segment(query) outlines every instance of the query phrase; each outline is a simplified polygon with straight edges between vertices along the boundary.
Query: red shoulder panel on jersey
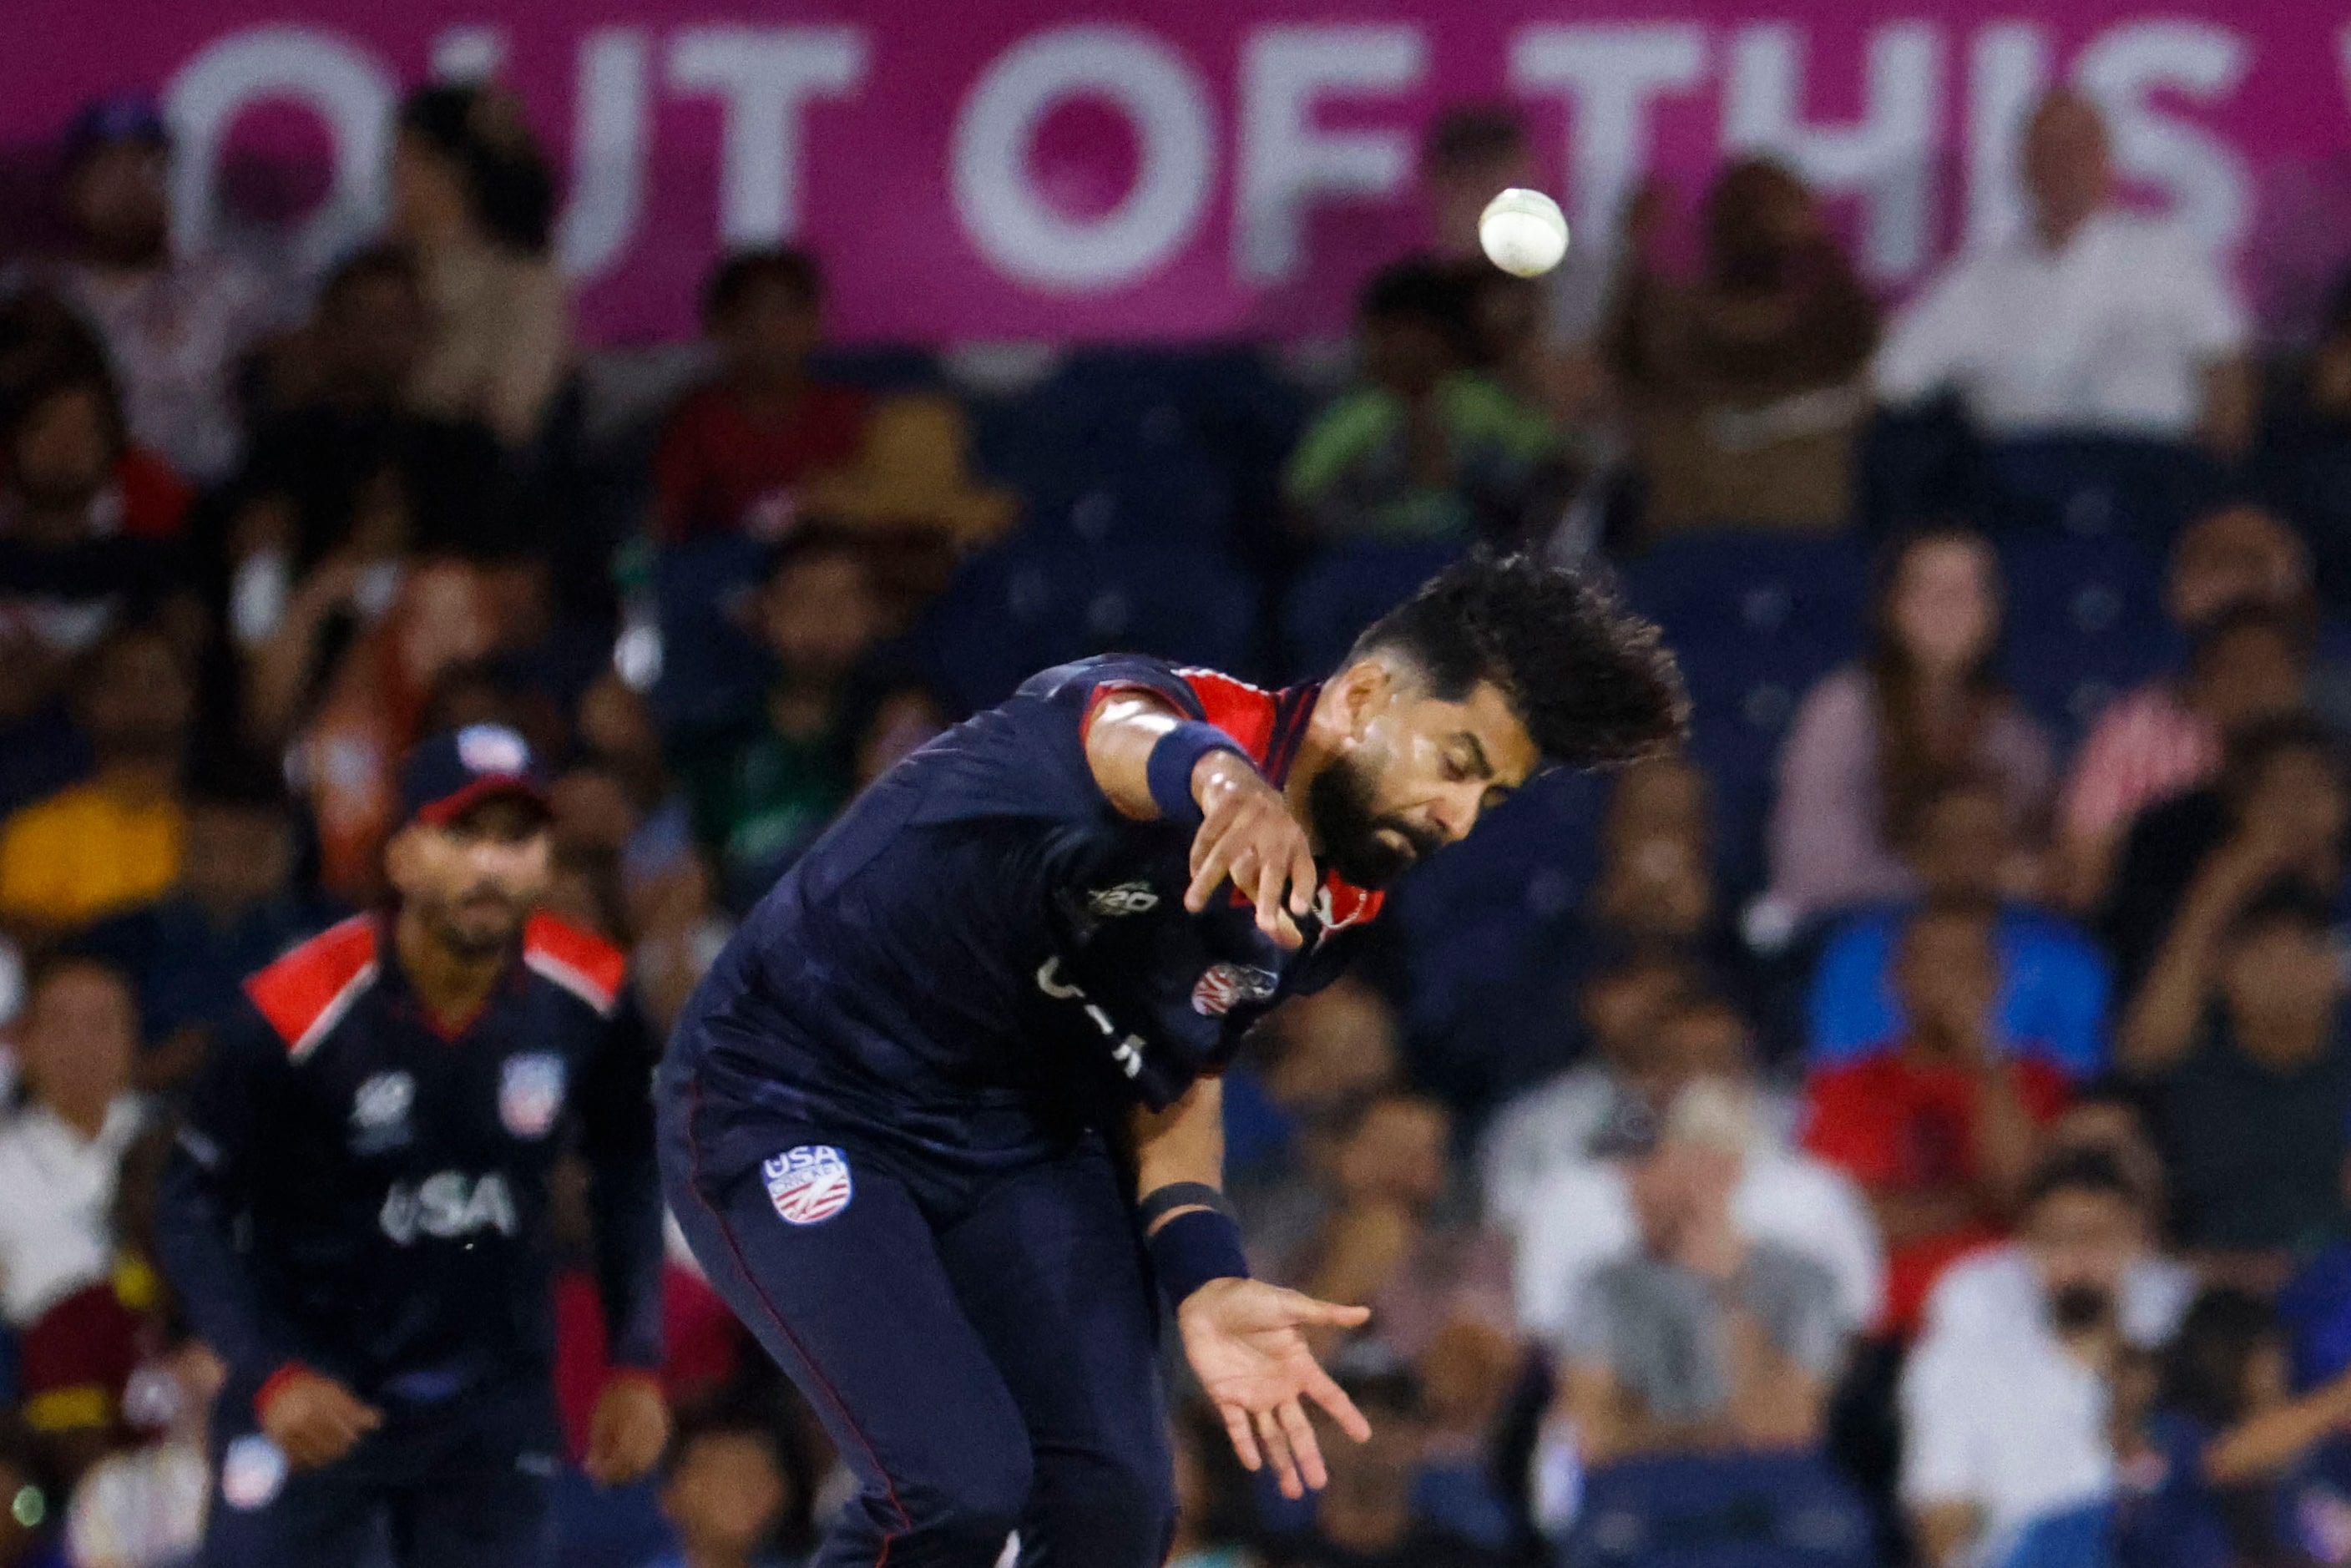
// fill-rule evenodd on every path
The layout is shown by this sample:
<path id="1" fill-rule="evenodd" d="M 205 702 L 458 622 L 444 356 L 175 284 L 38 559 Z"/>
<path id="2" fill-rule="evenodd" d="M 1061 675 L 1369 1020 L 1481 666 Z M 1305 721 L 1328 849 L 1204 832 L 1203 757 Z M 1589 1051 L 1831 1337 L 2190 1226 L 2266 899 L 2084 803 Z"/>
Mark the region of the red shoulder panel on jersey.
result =
<path id="1" fill-rule="evenodd" d="M 625 977 L 626 957 L 622 951 L 596 935 L 543 911 L 532 916 L 527 925 L 524 941 L 524 962 L 535 972 L 579 996 L 602 1015 L 612 1012 Z"/>
<path id="2" fill-rule="evenodd" d="M 296 1059 L 306 1055 L 345 1013 L 353 999 L 373 981 L 377 972 L 377 925 L 372 916 L 361 915 L 345 920 L 299 946 L 248 978 L 243 988 Z"/>
<path id="3" fill-rule="evenodd" d="M 1206 721 L 1239 742 L 1259 767 L 1269 763 L 1277 710 L 1277 695 L 1220 673 L 1197 669 L 1183 669 L 1176 673 L 1190 686 L 1204 709 Z"/>

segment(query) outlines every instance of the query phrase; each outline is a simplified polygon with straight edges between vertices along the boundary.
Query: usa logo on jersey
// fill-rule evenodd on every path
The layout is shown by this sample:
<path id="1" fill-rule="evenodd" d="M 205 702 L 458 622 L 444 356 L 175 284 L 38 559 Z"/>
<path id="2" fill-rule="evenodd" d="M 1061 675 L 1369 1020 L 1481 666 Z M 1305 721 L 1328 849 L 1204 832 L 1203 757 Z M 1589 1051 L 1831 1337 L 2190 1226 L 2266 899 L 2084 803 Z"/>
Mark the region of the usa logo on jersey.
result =
<path id="1" fill-rule="evenodd" d="M 530 1052 L 509 1057 L 503 1065 L 498 1103 L 501 1122 L 515 1137 L 528 1139 L 543 1138 L 553 1126 L 563 1104 L 567 1082 L 566 1065 L 561 1056 L 545 1052 Z"/>
<path id="2" fill-rule="evenodd" d="M 1220 961 L 1205 971 L 1196 984 L 1192 996 L 1192 1008 L 1203 1016 L 1220 1017 L 1238 1004 L 1262 1002 L 1273 997 L 1279 982 L 1277 976 L 1268 970 Z"/>
<path id="3" fill-rule="evenodd" d="M 850 1167 L 841 1149 L 827 1145 L 800 1145 L 763 1161 L 762 1172 L 768 1196 L 778 1215 L 789 1223 L 798 1226 L 815 1225 L 835 1217 L 849 1206 L 854 1191 Z"/>

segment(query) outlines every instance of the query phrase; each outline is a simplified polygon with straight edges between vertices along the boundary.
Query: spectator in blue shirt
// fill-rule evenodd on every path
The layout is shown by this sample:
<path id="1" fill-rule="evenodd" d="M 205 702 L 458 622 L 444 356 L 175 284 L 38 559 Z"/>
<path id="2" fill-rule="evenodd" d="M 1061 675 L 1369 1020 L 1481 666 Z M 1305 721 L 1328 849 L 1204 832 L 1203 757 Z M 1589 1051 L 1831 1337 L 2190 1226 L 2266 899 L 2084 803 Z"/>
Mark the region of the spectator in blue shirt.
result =
<path id="1" fill-rule="evenodd" d="M 2074 925 L 2023 903 L 2003 898 L 1993 935 L 2002 979 L 1995 1019 L 1998 1039 L 2008 1047 L 2038 1055 L 2078 1082 L 2094 1077 L 2105 1068 L 2109 975 L 2103 956 Z M 1881 906 L 1849 916 L 1827 939 L 1815 972 L 1809 1002 L 1809 1060 L 1817 1066 L 1850 1061 L 1904 1030 L 1892 978 L 1893 958 L 1908 906 Z M 2000 897 L 2016 851 L 2002 796 L 1991 783 L 1968 781 L 1944 789 L 1923 811 L 1907 854 L 1928 896 Z"/>
<path id="2" fill-rule="evenodd" d="M 2115 1533 L 2119 1560 L 2134 1568 L 2233 1568 L 2311 1562 L 2313 1542 L 2301 1542 L 2303 1491 L 2314 1482 L 2313 1463 L 2322 1446 L 2351 1428 L 2351 1377 L 2339 1376 L 2298 1397 L 2289 1390 L 2285 1330 L 2268 1302 L 2242 1291 L 2216 1287 L 2198 1298 L 2166 1354 L 2154 1407 L 2125 1463 L 2125 1474 L 2144 1478 L 2117 1502 Z"/>

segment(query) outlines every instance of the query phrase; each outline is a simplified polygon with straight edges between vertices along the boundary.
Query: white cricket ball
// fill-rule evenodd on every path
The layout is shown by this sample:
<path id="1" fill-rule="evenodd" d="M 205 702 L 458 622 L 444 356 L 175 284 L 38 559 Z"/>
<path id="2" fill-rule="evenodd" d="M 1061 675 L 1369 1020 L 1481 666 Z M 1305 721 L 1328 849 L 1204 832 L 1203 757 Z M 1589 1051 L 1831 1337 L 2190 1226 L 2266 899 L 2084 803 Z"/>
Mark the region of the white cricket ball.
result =
<path id="1" fill-rule="evenodd" d="M 1516 187 L 1504 190 L 1488 204 L 1479 219 L 1479 233 L 1483 252 L 1499 268 L 1521 277 L 1533 277 L 1550 270 L 1561 262 L 1569 246 L 1569 227 L 1561 209 L 1552 198 L 1538 191 Z"/>

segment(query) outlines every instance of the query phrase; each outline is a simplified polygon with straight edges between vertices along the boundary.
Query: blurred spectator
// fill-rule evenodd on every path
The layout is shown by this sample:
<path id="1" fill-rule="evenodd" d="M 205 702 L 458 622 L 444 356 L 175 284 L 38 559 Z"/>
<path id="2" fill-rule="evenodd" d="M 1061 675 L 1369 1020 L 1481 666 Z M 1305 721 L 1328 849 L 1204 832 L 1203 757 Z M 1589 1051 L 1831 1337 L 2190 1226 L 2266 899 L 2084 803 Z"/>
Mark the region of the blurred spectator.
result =
<path id="1" fill-rule="evenodd" d="M 114 374 L 121 380 L 128 428 L 134 439 L 160 453 L 190 479 L 207 483 L 225 477 L 240 452 L 238 380 L 247 360 L 273 323 L 272 296 L 265 281 L 222 255 L 173 255 L 168 197 L 169 140 L 155 105 L 141 98 L 125 96 L 99 99 L 83 107 L 67 131 L 64 196 L 73 250 L 55 271 L 59 289 L 100 329 Z"/>
<path id="2" fill-rule="evenodd" d="M 1325 409 L 1299 442 L 1285 473 L 1285 494 L 1310 533 L 1322 540 L 1352 538 L 1513 541 L 1548 528 L 1567 497 L 1558 443 L 1545 416 L 1521 405 L 1492 382 L 1464 369 L 1467 296 L 1458 277 L 1427 261 L 1407 261 L 1381 271 L 1366 287 L 1359 304 L 1359 349 L 1363 384 Z"/>
<path id="3" fill-rule="evenodd" d="M 209 1412 L 226 1374 L 218 1359 L 201 1342 L 185 1338 L 143 1369 L 133 1396 L 138 1425 L 152 1435 L 143 1443 L 118 1449 L 84 1474 L 75 1489 L 67 1527 L 67 1548 L 75 1568 L 183 1568 L 195 1560 L 211 1495 Z"/>
<path id="4" fill-rule="evenodd" d="M 2169 619 L 2195 640 L 2195 654 L 2183 678 L 2157 680 L 2121 695 L 2101 711 L 2066 779 L 2058 813 L 2059 841 L 2052 893 L 2074 909 L 2093 909 L 2104 894 L 2122 838 L 2137 814 L 2204 782 L 2219 768 L 2225 732 L 2299 705 L 2303 695 L 2273 661 L 2213 639 L 2233 615 L 2260 606 L 2295 619 L 2310 610 L 2309 562 L 2302 542 L 2270 513 L 2239 504 L 2207 515 L 2183 529 L 2172 550 L 2167 598 Z"/>
<path id="5" fill-rule="evenodd" d="M 1421 1518 L 1415 1508 L 1416 1482 L 1424 1457 L 1428 1434 L 1421 1389 L 1409 1372 L 1384 1371 L 1342 1375 L 1340 1383 L 1372 1426 L 1372 1437 L 1363 1445 L 1342 1441 L 1324 1445 L 1331 1483 L 1316 1497 L 1313 1527 L 1301 1536 L 1275 1542 L 1267 1553 L 1267 1568 L 1501 1568 L 1504 1559 Z"/>
<path id="6" fill-rule="evenodd" d="M 445 418 L 479 420 L 511 447 L 526 445 L 538 434 L 570 361 L 571 332 L 568 298 L 548 247 L 556 194 L 552 174 L 511 93 L 496 87 L 437 85 L 417 89 L 401 109 L 392 168 L 393 233 L 416 256 L 430 312 L 425 350 L 409 389 L 419 411 Z"/>
<path id="7" fill-rule="evenodd" d="M 1638 949 L 1592 975 L 1582 987 L 1575 1009 L 1585 1049 L 1578 1064 L 1512 1099 L 1496 1114 L 1482 1141 L 1479 1163 L 1484 1202 L 1495 1223 L 1515 1229 L 1524 1219 L 1535 1194 L 1552 1172 L 1604 1156 L 1606 1142 L 1647 1130 L 1657 1103 L 1650 1098 L 1654 1077 L 1662 1073 L 1677 1079 L 1679 1064 L 1664 1061 L 1656 1047 L 1663 1020 L 1703 989 L 1702 977 L 1694 965 L 1675 954 Z"/>
<path id="8" fill-rule="evenodd" d="M 36 285 L 0 299 L 0 409 L 15 409 L 29 388 L 63 373 L 87 374 L 114 385 L 104 342 L 68 300 L 50 287 Z M 120 531 L 138 538 L 169 538 L 179 532 L 195 489 L 157 453 L 129 440 L 115 468 L 113 492 L 118 498 Z"/>
<path id="9" fill-rule="evenodd" d="M 677 1534 L 678 1550 L 644 1568 L 786 1568 L 787 1559 L 778 1552 L 778 1537 L 789 1528 L 795 1536 L 806 1536 L 811 1476 L 788 1461 L 784 1445 L 773 1425 L 746 1413 L 720 1412 L 683 1421 L 673 1441 L 661 1492 L 661 1510 Z"/>
<path id="10" fill-rule="evenodd" d="M 243 979 L 333 921 L 337 912 L 297 891 L 294 828 L 282 783 L 266 765 L 215 758 L 197 771 L 186 800 L 178 879 L 162 898 L 96 924 L 76 944 L 134 980 L 146 1049 L 136 1066 L 137 1081 L 151 1092 L 173 1089 L 200 1066 L 213 1032 L 237 1005 Z"/>
<path id="11" fill-rule="evenodd" d="M 1896 984 L 1907 1026 L 1905 1034 L 1849 1063 L 1815 1070 L 1807 1085 L 1806 1147 L 1853 1177 L 1866 1192 L 1888 1251 L 1887 1328 L 1907 1333 L 1937 1278 L 1952 1260 L 2001 1237 L 2034 1158 L 2035 1127 L 2056 1117 L 2067 1095 L 2064 1075 L 2033 1051 L 2009 1053 L 1996 1042 L 1992 1010 L 2000 983 L 1993 939 L 1998 907 L 1983 901 L 1952 897 L 1928 901 L 1906 924 L 1896 965 Z"/>
<path id="12" fill-rule="evenodd" d="M 760 711 L 684 747 L 680 766 L 693 800 L 698 831 L 718 862 L 726 903 L 734 911 L 747 910 L 849 799 L 852 737 L 847 732 L 852 676 L 886 629 L 885 616 L 862 549 L 839 537 L 803 530 L 781 545 L 754 605 L 757 632 L 775 660 L 775 674 Z"/>
<path id="13" fill-rule="evenodd" d="M 289 390 L 288 405 L 257 431 L 249 461 L 236 481 L 227 549 L 238 573 L 231 605 L 234 632 L 240 645 L 258 645 L 278 628 L 292 584 L 350 547 L 366 526 L 394 533 L 410 548 L 488 555 L 517 544 L 514 495 L 501 474 L 497 439 L 476 418 L 438 418 L 410 411 L 404 398 L 425 348 L 427 310 L 416 264 L 401 249 L 366 250 L 340 266 L 322 288 L 307 336 L 308 361 L 302 385 Z"/>
<path id="14" fill-rule="evenodd" d="M 2116 1161 L 2100 1150 L 2060 1154 L 2035 1170 L 2020 1208 L 2021 1243 L 1955 1265 L 1934 1294 L 1924 1332 L 1902 1375 L 1903 1456 L 1900 1491 L 1913 1520 L 1919 1558 L 1932 1568 L 1961 1563 L 1995 1563 L 2032 1521 L 2110 1496 L 2115 1466 L 2107 1423 L 2107 1379 L 2131 1347 L 2152 1348 L 2168 1338 L 2192 1286 L 2182 1271 L 2161 1266 L 2151 1255 L 2152 1222 Z"/>
<path id="15" fill-rule="evenodd" d="M 1862 380 L 1878 337 L 1879 310 L 1853 271 L 1807 188 L 1785 165 L 1749 157 L 1719 174 L 1706 198 L 1701 275 L 1687 284 L 1671 277 L 1658 254 L 1661 194 L 1646 191 L 1635 205 L 1631 247 L 1615 288 L 1604 350 L 1625 404 L 1645 491 L 1644 538 L 1708 526 L 1739 525 L 1810 531 L 1843 528 L 1852 514 L 1854 436 L 1868 405 Z"/>
<path id="16" fill-rule="evenodd" d="M 1451 1323 L 1465 1319 L 1507 1330 L 1511 1322 L 1508 1253 L 1499 1238 L 1447 1209 L 1452 1117 L 1444 1104 L 1424 1096 L 1389 1090 L 1361 1105 L 1335 1142 L 1322 1195 L 1322 1213 L 1311 1234 L 1266 1272 L 1322 1300 L 1358 1301 L 1373 1306 L 1375 1322 L 1366 1333 L 1407 1363 L 1421 1358 Z"/>
<path id="17" fill-rule="evenodd" d="M 1244 1543 L 1250 1532 L 1245 1476 L 1233 1455 L 1221 1419 L 1195 1403 L 1179 1406 L 1170 1426 L 1176 1510 L 1176 1531 L 1165 1568 L 1259 1568 L 1261 1559 Z"/>
<path id="18" fill-rule="evenodd" d="M 246 670 L 247 743 L 263 751 L 291 745 L 319 839 L 319 884 L 329 895 L 350 906 L 369 903 L 380 890 L 380 842 L 392 825 L 394 766 L 418 736 L 474 722 L 520 723 L 497 684 L 476 679 L 514 624 L 498 600 L 494 575 L 474 563 L 444 558 L 407 560 L 393 553 L 361 552 L 356 539 L 352 552 L 323 562 L 296 591 L 279 632 L 256 653 Z M 453 700 L 458 695 L 488 701 L 495 711 L 469 713 Z"/>
<path id="19" fill-rule="evenodd" d="M 1484 207 L 1502 190 L 1514 187 L 1542 189 L 1546 183 L 1519 108 L 1504 102 L 1462 104 L 1443 110 L 1432 120 L 1422 141 L 1419 172 L 1429 238 L 1437 259 L 1470 281 L 1472 324 L 1480 366 L 1533 406 L 1548 408 L 1562 425 L 1573 426 L 1598 416 L 1604 387 L 1599 360 L 1591 349 L 1607 300 L 1610 236 L 1579 233 L 1562 263 L 1541 279 L 1518 279 L 1497 269 L 1485 258 L 1478 230 Z"/>
<path id="20" fill-rule="evenodd" d="M 2195 1301 L 2164 1355 L 2151 1414 L 2133 1438 L 2134 1487 L 2116 1510 L 2116 1542 L 2120 1560 L 2134 1568 L 2219 1568 L 2332 1561 L 2330 1514 L 2339 1518 L 2341 1499 L 2312 1472 L 2320 1447 L 2351 1429 L 2351 1378 L 2338 1378 L 2297 1398 L 2288 1381 L 2283 1329 L 2272 1308 L 2258 1296 L 2225 1288 L 2210 1291 Z"/>
<path id="21" fill-rule="evenodd" d="M 2004 1051 L 2038 1051 L 2075 1081 L 2093 1079 L 2105 1065 L 2109 979 L 2105 959 L 2077 928 L 2022 901 L 2003 897 L 2018 858 L 2012 828 L 2001 791 L 1987 780 L 1962 780 L 1939 790 L 1922 808 L 1905 855 L 1926 898 L 1965 896 L 2001 902 L 1994 935 L 2001 984 L 1995 1024 L 1997 1042 Z M 1811 986 L 1807 1060 L 1815 1066 L 1848 1061 L 1903 1031 L 1893 980 L 1894 956 L 1901 927 L 1915 904 L 1859 912 L 1838 925 L 1822 949 Z"/>
<path id="22" fill-rule="evenodd" d="M 721 379 L 687 397 L 670 418 L 656 462 L 653 534 L 664 542 L 737 531 L 770 541 L 780 538 L 806 514 L 797 492 L 812 475 L 846 465 L 856 456 L 872 400 L 861 391 L 816 381 L 808 362 L 822 338 L 823 278 L 815 257 L 800 249 L 739 251 L 721 260 L 704 287 L 703 329 L 721 355 Z"/>
<path id="23" fill-rule="evenodd" d="M 1713 811 L 1707 776 L 1687 759 L 1677 757 L 1650 759 L 1626 768 L 1615 777 L 1601 831 L 1601 867 L 1587 901 L 1586 920 L 1604 941 L 1677 951 L 1703 963 L 1715 978 L 1738 991 L 1746 953 L 1722 905 L 1716 880 Z"/>
<path id="24" fill-rule="evenodd" d="M 1282 1199 L 1297 1190 L 1301 1176 L 1329 1168 L 1339 1130 L 1367 1101 L 1395 1085 L 1401 1071 L 1400 1028 L 1393 1004 L 1359 977 L 1347 975 L 1322 990 L 1291 998 L 1259 1028 L 1246 1056 L 1225 1076 L 1226 1166 L 1254 1240 L 1279 1254 L 1303 1239 L 1259 1207 L 1259 1198 Z"/>
<path id="25" fill-rule="evenodd" d="M 179 785 L 193 704 L 190 680 L 172 642 L 153 626 L 131 625 L 111 633 L 87 655 L 77 684 L 77 714 L 96 761 L 90 778 L 16 811 L 0 825 L 0 920 L 29 938 L 67 936 L 99 917 L 162 895 L 178 875 L 183 823 Z"/>
<path id="26" fill-rule="evenodd" d="M 1976 424 L 1998 437 L 2084 434 L 2201 441 L 2224 457 L 2240 456 L 2251 441 L 2254 411 L 2244 313 L 2220 268 L 2182 226 L 2129 214 L 2113 204 L 2114 177 L 2105 124 L 2088 97 L 2063 89 L 2041 100 L 2022 136 L 2022 183 L 2031 210 L 2027 227 L 2003 243 L 1960 256 L 1931 281 L 1896 323 L 1878 360 L 1875 379 L 1883 400 L 1905 405 L 1943 392 L 1957 392 Z"/>
<path id="27" fill-rule="evenodd" d="M 2154 1097 L 2157 1127 L 2169 1156 L 2180 1242 L 2203 1257 L 2208 1276 L 2272 1292 L 2287 1280 L 2294 1253 L 2325 1241 L 2342 1212 L 2339 1183 L 2346 1151 L 2346 1106 L 2351 1106 L 2351 1048 L 2325 900 L 2297 881 L 2276 882 L 2279 838 L 2266 835 L 2219 856 L 2199 879 L 2125 1021 L 2117 1049 L 2122 1066 L 2147 1082 Z"/>
<path id="28" fill-rule="evenodd" d="M 1629 1185 L 1640 1239 L 1635 1251 L 1594 1271 L 1567 1320 L 1562 1343 L 1562 1401 L 1589 1467 L 1661 1454 L 1811 1448 L 1822 1436 L 1826 1396 L 1842 1366 L 1850 1322 L 1838 1302 L 1836 1280 L 1822 1263 L 1796 1249 L 1750 1239 L 1733 1214 L 1733 1198 L 1755 1134 L 1746 1097 L 1724 1085 L 1700 1083 L 1677 1099 L 1654 1149 L 1633 1166 Z"/>
<path id="29" fill-rule="evenodd" d="M 17 1051 L 22 1102 L 0 1126 L 0 1312 L 20 1331 L 36 1323 L 55 1304 L 88 1286 L 107 1281 L 114 1266 L 113 1207 L 122 1155 L 141 1129 L 144 1114 L 131 1084 L 138 1041 L 135 1001 L 121 977 L 92 960 L 54 961 L 31 979 Z"/>
<path id="30" fill-rule="evenodd" d="M 1515 1239 L 1514 1288 L 1520 1326 L 1531 1335 L 1552 1341 L 1564 1331 L 1585 1282 L 1598 1267 L 1634 1249 L 1640 1240 L 1627 1164 L 1655 1144 L 1658 1124 L 1696 1113 L 1682 1103 L 1687 1096 L 1699 1107 L 1730 1095 L 1739 1101 L 1752 1135 L 1744 1146 L 1738 1183 L 1730 1196 L 1731 1218 L 1744 1237 L 1802 1255 L 1830 1271 L 1844 1331 L 1857 1333 L 1878 1321 L 1884 1303 L 1885 1263 L 1876 1232 L 1863 1194 L 1841 1172 L 1791 1145 L 1771 1096 L 1762 1091 L 1741 1052 L 1692 1051 L 1690 1037 L 1719 1031 L 1722 1004 L 1699 1000 L 1667 1019 L 1665 1048 L 1704 1061 L 1659 1102 L 1656 1117 L 1627 1126 L 1598 1144 L 1590 1157 L 1552 1165 L 1527 1193 L 1508 1222 Z"/>
<path id="31" fill-rule="evenodd" d="M 69 663 L 125 619 L 157 608 L 174 597 L 170 557 L 155 540 L 123 536 L 116 467 L 123 451 L 120 413 L 103 370 L 93 366 L 63 362 L 29 380 L 0 418 L 0 726 L 33 718 L 61 689 Z"/>
<path id="32" fill-rule="evenodd" d="M 2242 727 L 2232 737 L 2217 783 L 2152 808 L 2133 824 L 2100 925 L 2124 998 L 2135 995 L 2202 871 L 2227 850 L 2266 861 L 2274 874 L 2295 876 L 2329 899 L 2343 886 L 2345 834 L 2351 826 L 2351 794 L 2334 740 L 2311 719 L 2294 714 Z M 2250 626 L 2233 635 L 2248 646 L 2267 643 L 2274 653 L 2283 633 Z"/>
<path id="33" fill-rule="evenodd" d="M 1898 852 L 1917 831 L 1922 812 L 1945 787 L 1979 775 L 1997 783 L 2007 808 L 2013 843 L 2034 844 L 2050 800 L 2052 761 L 2047 739 L 1995 673 L 2002 622 L 1998 560 L 1981 536 L 1945 527 L 1917 534 L 1890 547 L 1882 559 L 1865 658 L 1825 677 L 1804 697 L 1780 760 L 1779 791 L 1771 827 L 1771 896 L 1799 918 L 1916 893 L 1917 880 Z"/>

